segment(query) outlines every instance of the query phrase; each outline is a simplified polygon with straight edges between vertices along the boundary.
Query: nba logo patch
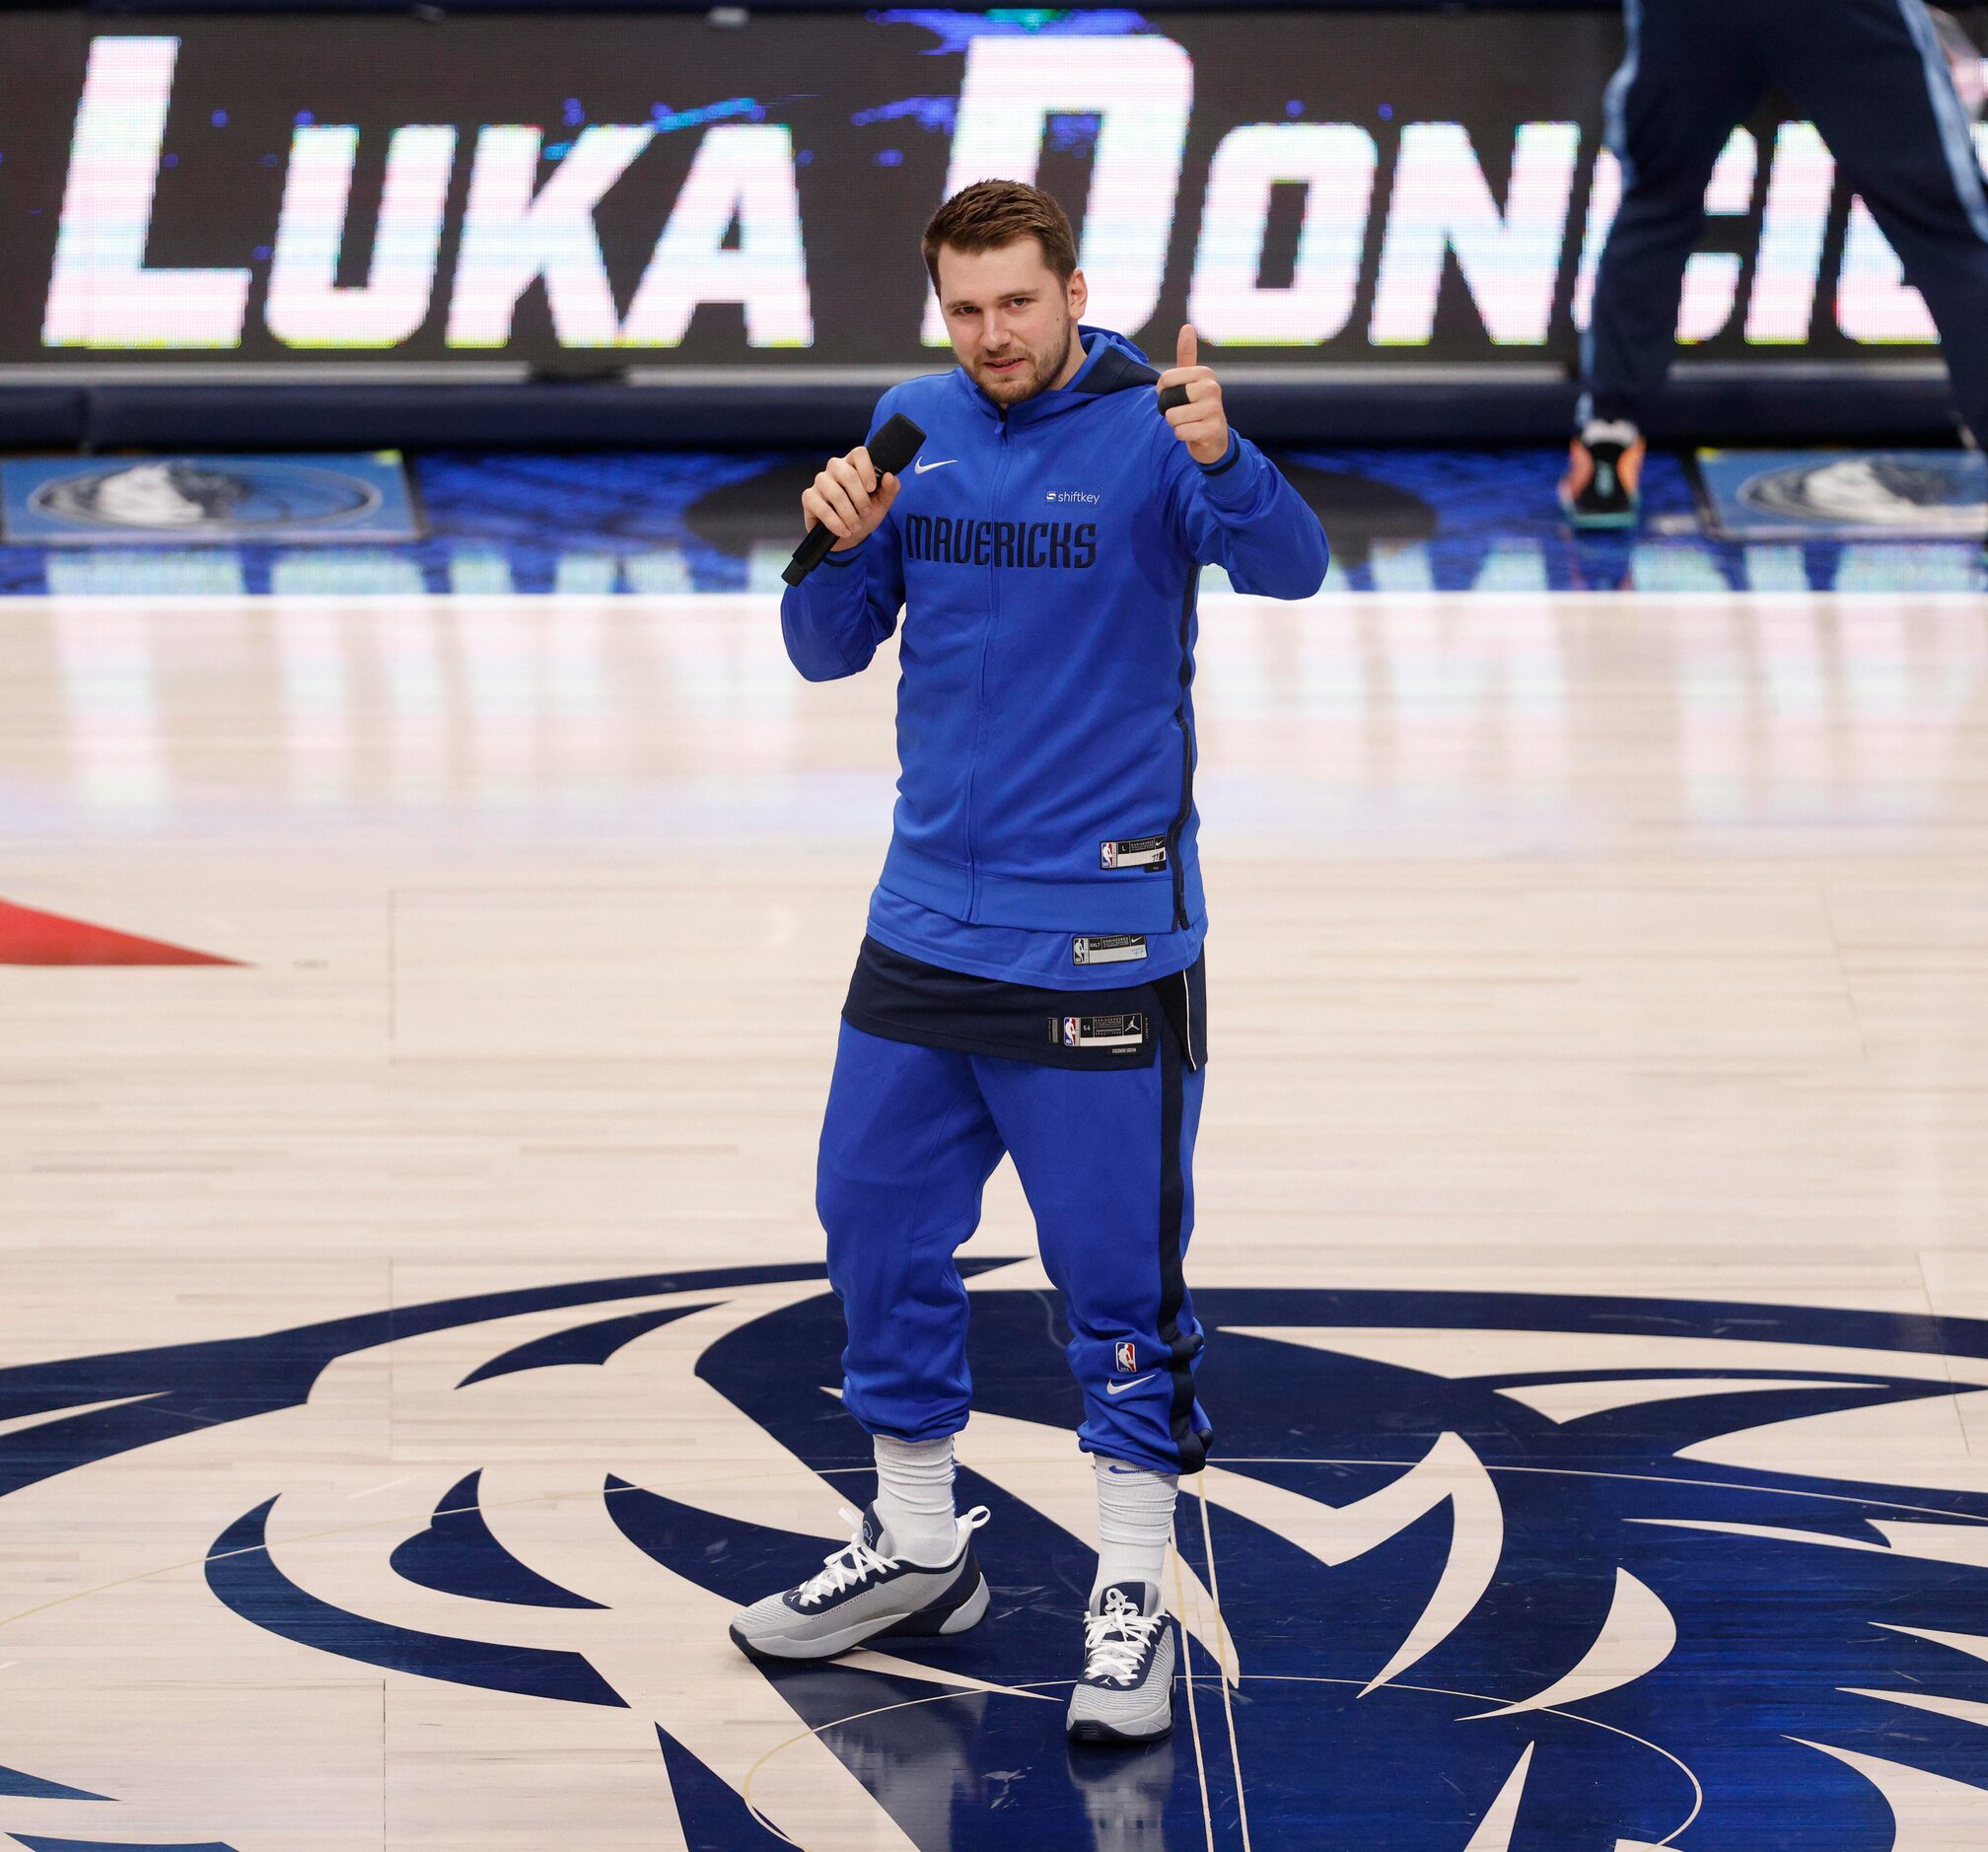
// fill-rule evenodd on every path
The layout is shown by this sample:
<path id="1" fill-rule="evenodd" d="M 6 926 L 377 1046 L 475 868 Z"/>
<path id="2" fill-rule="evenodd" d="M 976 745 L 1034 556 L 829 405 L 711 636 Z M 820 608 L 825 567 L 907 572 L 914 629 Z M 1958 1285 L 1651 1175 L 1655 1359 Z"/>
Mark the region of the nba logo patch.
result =
<path id="1" fill-rule="evenodd" d="M 1132 1340 L 1122 1340 L 1115 1344 L 1115 1367 L 1118 1372 L 1130 1374 L 1137 1371 L 1136 1346 Z"/>

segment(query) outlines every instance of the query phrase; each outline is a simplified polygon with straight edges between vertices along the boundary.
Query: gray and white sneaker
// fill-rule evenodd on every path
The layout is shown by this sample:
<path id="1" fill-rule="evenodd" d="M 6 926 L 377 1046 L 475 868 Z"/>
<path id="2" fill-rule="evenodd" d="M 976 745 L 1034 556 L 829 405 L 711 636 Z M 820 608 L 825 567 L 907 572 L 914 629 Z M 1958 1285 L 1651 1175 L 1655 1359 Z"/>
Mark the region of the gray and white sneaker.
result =
<path id="1" fill-rule="evenodd" d="M 1160 1590 L 1152 1584 L 1129 1582 L 1107 1586 L 1085 1617 L 1085 1674 L 1073 1690 L 1066 1718 L 1069 1739 L 1085 1743 L 1142 1743 L 1165 1737 L 1172 1728 L 1172 1686 L 1177 1652 L 1173 1620 L 1161 1609 Z"/>
<path id="2" fill-rule="evenodd" d="M 782 1660 L 827 1659 L 878 1636 L 956 1635 L 975 1625 L 986 1611 L 991 1597 L 970 1545 L 971 1532 L 989 1521 L 989 1509 L 979 1506 L 957 1520 L 958 1534 L 955 1554 L 943 1565 L 922 1565 L 894 1557 L 873 1504 L 860 1515 L 845 1508 L 840 1515 L 855 1527 L 849 1544 L 825 1557 L 823 1570 L 795 1588 L 765 1598 L 741 1611 L 730 1627 L 730 1637 L 749 1658 Z"/>

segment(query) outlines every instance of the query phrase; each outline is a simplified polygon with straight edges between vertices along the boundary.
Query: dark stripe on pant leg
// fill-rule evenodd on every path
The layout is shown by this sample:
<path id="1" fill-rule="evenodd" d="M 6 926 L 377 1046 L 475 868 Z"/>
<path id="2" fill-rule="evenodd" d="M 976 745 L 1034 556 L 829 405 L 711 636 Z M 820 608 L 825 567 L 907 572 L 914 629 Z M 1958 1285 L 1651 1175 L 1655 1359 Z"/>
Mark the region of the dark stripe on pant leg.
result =
<path id="1" fill-rule="evenodd" d="M 1185 1200 L 1185 1179 L 1181 1160 L 1181 1134 L 1183 1111 L 1182 1057 L 1178 1041 L 1163 1015 L 1160 1055 L 1162 1084 L 1159 1334 L 1169 1347 L 1169 1370 L 1173 1384 L 1169 1423 L 1182 1474 L 1199 1472 L 1205 1464 L 1207 1437 L 1193 1426 L 1194 1385 L 1191 1364 L 1203 1344 L 1199 1333 L 1184 1333 L 1179 1322 L 1185 1294 L 1181 1242 Z"/>

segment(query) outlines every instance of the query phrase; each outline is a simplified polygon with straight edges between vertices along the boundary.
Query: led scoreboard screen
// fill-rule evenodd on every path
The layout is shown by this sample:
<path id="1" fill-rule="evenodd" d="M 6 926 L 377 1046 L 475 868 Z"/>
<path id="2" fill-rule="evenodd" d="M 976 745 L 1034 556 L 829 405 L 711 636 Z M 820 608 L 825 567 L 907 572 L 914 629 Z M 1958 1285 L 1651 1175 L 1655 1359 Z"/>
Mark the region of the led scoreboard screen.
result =
<path id="1" fill-rule="evenodd" d="M 1182 318 L 1221 350 L 1270 360 L 1505 363 L 1572 354 L 1620 179 L 1601 142 L 1602 90 L 1621 53 L 1620 24 L 1608 14 L 970 13 L 763 14 L 729 29 L 698 15 L 0 16 L 0 364 L 237 359 L 268 364 L 364 357 L 440 365 L 500 360 L 771 369 L 931 366 L 944 342 L 917 249 L 921 226 L 948 190 L 987 175 L 1036 179 L 1063 199 L 1078 227 L 1094 319 L 1168 349 Z M 1710 182 L 1708 232 L 1687 272 L 1678 338 L 1709 358 L 1834 359 L 1923 350 L 1933 330 L 1894 254 L 1809 124 L 1767 114 L 1735 133 Z"/>

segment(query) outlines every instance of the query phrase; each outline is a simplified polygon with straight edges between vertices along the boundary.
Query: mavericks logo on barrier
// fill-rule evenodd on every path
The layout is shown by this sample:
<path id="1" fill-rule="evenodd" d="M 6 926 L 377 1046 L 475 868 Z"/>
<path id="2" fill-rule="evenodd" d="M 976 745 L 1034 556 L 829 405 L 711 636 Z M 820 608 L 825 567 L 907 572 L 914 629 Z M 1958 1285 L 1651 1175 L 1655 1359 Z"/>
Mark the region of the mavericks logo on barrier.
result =
<path id="1" fill-rule="evenodd" d="M 819 1565 L 836 1499 L 868 1496 L 867 1445 L 825 1391 L 841 1320 L 815 1266 L 739 1268 L 493 1293 L 246 1338 L 0 1371 L 0 1515 L 33 1508 L 47 1600 L 10 1624 L 10 1657 L 141 1666 L 173 1682 L 177 1754 L 208 1759 L 141 1796 L 148 1756 L 58 1684 L 19 1711 L 0 1777 L 0 1825 L 31 1845 L 99 1846 L 120 1823 L 225 1848 L 240 1770 L 222 1704 L 245 1679 L 292 1717 L 364 1668 L 478 1770 L 477 1793 L 452 1802 L 531 1838 L 612 1783 L 593 1852 L 656 1843 L 655 1810 L 674 1806 L 691 1846 L 812 1843 L 829 1797 L 852 1834 L 950 1852 L 1017 1844 L 1116 1848 L 1143 1818 L 1155 1843 L 1242 1843 L 1310 1847 L 1384 1816 L 1390 1852 L 1493 1852 L 1537 1841 L 1616 1849 L 1751 1845 L 1842 1852 L 1988 1840 L 1979 1732 L 1988 1690 L 1988 1498 L 1952 1399 L 1988 1393 L 1988 1325 L 1767 1305 L 1455 1293 L 1204 1289 L 1196 1309 L 1215 1333 L 1201 1383 L 1219 1429 L 1216 1465 L 1186 1488 L 1172 1600 L 1187 1628 L 1194 1729 L 1138 1755 L 1065 1751 L 1059 1703 L 1090 1573 L 1091 1477 L 1068 1433 L 1079 1409 L 1043 1301 L 974 1267 L 976 1412 L 962 1447 L 961 1495 L 995 1513 L 981 1543 L 995 1607 L 973 1633 L 826 1666 L 747 1668 L 723 1639 L 731 1609 Z M 329 1695 L 295 1749 L 327 1794 L 380 1747 Z M 532 1719 L 566 1763 L 510 1753 Z"/>
<path id="2" fill-rule="evenodd" d="M 4 534 L 9 543 L 51 545 L 172 539 L 182 542 L 293 542 L 360 537 L 375 541 L 418 539 L 420 529 L 397 453 L 303 458 L 197 456 L 112 463 L 40 460 L 0 462 L 0 501 L 4 501 Z"/>
<path id="3" fill-rule="evenodd" d="M 1717 537 L 1738 541 L 1821 539 L 1847 541 L 1904 538 L 1978 538 L 1988 532 L 1988 461 L 1972 451 L 1922 451 L 1866 453 L 1730 452 L 1700 451 L 1697 463 L 1707 505 L 1708 527 Z"/>

